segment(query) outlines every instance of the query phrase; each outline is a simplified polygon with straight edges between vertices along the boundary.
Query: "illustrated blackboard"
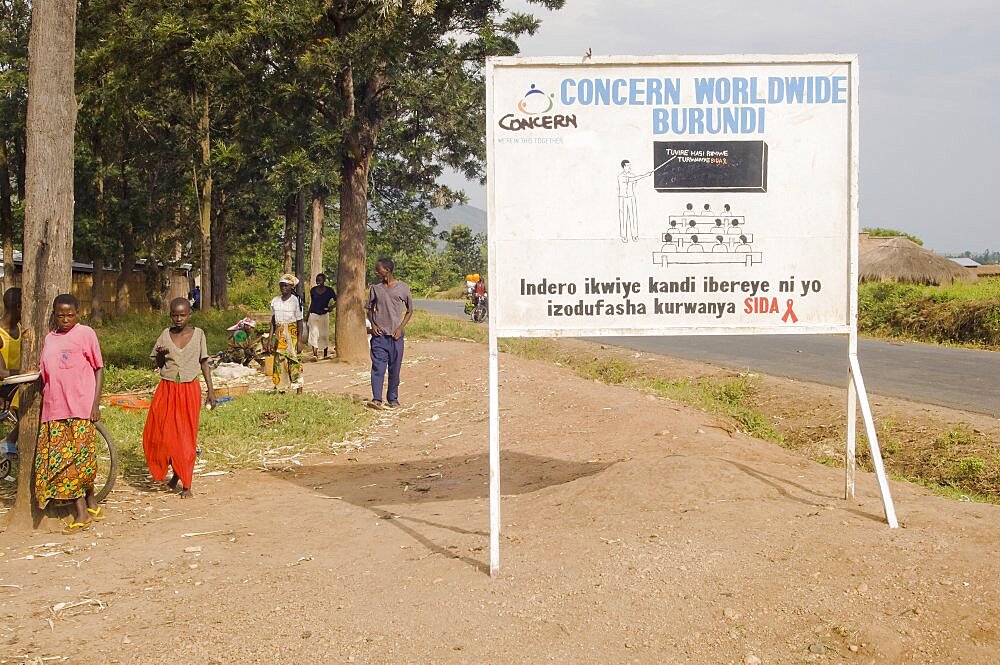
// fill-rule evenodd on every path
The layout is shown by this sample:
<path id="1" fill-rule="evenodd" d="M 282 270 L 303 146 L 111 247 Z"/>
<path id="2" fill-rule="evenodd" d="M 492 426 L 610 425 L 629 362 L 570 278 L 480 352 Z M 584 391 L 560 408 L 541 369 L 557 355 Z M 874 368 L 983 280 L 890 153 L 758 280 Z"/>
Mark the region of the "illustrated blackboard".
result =
<path id="1" fill-rule="evenodd" d="M 671 142 L 655 141 L 653 145 L 654 187 L 657 191 L 668 192 L 712 191 L 727 192 L 766 192 L 768 148 L 764 141 L 683 141 Z"/>

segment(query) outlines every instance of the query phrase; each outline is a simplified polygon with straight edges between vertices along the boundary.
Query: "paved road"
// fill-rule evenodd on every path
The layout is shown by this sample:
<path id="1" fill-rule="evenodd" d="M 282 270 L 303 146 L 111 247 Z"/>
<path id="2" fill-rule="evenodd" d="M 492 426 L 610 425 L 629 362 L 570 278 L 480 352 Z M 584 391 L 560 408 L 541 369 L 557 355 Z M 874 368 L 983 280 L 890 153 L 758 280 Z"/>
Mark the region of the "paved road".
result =
<path id="1" fill-rule="evenodd" d="M 870 393 L 903 398 L 921 403 L 933 404 L 1000 417 L 1000 353 L 906 343 L 889 343 L 861 338 L 859 342 L 859 359 L 866 385 Z M 836 386 L 847 386 L 846 336 L 801 335 L 711 336 L 640 337 L 612 337 L 590 338 L 595 341 L 673 357 L 709 362 L 736 369 L 753 371 Z M 435 313 L 463 317 L 462 302 L 449 301 L 419 300 L 416 306 Z"/>

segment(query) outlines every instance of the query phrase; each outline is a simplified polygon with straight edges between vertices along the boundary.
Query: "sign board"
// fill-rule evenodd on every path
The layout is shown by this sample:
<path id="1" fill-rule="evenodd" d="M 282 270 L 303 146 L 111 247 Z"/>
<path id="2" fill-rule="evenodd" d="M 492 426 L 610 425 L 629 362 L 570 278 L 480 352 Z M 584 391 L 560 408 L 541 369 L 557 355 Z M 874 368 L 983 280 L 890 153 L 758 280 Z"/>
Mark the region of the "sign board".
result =
<path id="1" fill-rule="evenodd" d="M 495 58 L 486 63 L 490 324 L 489 347 L 490 573 L 499 575 L 500 509 L 499 337 L 706 334 L 847 334 L 849 366 L 845 498 L 855 496 L 856 409 L 859 403 L 888 526 L 899 527 L 857 356 L 857 247 L 858 82 L 855 56 L 684 56 L 565 59 L 551 58 Z"/>
<path id="2" fill-rule="evenodd" d="M 831 55 L 788 58 L 750 56 L 577 59 L 492 58 L 486 67 L 491 325 L 498 336 L 555 336 L 789 333 L 849 333 L 852 325 L 856 259 L 857 80 L 855 58 Z"/>

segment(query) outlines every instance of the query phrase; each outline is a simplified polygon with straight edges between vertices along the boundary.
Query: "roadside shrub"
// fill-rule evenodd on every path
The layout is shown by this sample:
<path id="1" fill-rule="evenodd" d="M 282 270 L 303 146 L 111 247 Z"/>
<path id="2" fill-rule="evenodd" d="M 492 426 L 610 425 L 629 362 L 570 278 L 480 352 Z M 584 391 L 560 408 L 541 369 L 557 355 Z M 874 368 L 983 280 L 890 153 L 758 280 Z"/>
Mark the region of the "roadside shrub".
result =
<path id="1" fill-rule="evenodd" d="M 963 479 L 973 479 L 980 475 L 985 470 L 986 466 L 985 461 L 977 457 L 963 457 L 956 462 L 955 469 L 956 475 Z"/>
<path id="2" fill-rule="evenodd" d="M 231 304 L 244 306 L 252 311 L 268 311 L 271 299 L 277 294 L 276 276 L 268 276 L 261 274 L 238 275 L 228 286 L 228 294 Z"/>
<path id="3" fill-rule="evenodd" d="M 1000 280 L 985 279 L 976 284 L 958 284 L 947 287 L 934 287 L 889 283 L 863 283 L 859 290 L 859 329 L 864 333 L 878 336 L 907 338 L 930 342 L 976 345 L 995 348 L 1000 346 Z"/>

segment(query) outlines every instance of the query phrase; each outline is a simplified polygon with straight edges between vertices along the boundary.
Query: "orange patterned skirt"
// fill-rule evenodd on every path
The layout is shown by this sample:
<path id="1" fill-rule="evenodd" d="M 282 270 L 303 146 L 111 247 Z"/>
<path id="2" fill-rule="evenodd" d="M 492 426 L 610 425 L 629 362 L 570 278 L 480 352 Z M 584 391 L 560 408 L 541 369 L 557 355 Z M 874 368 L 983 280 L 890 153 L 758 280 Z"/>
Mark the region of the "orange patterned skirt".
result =
<path id="1" fill-rule="evenodd" d="M 87 419 L 72 418 L 41 423 L 35 454 L 35 495 L 39 507 L 44 509 L 51 500 L 73 500 L 84 496 L 88 490 L 93 490 L 97 471 L 96 444 L 96 428 L 92 421 Z"/>

